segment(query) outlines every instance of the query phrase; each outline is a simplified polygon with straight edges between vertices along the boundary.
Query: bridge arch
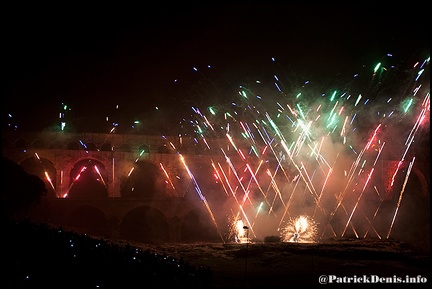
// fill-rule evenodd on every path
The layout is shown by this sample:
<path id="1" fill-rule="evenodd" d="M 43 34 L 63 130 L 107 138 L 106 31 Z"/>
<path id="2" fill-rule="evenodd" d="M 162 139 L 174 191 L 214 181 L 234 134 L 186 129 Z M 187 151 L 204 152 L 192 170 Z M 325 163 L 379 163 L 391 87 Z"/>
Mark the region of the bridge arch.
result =
<path id="1" fill-rule="evenodd" d="M 87 141 L 85 144 L 88 151 L 96 151 L 98 150 L 97 146 L 94 142 L 90 141 Z"/>
<path id="2" fill-rule="evenodd" d="M 384 235 L 388 233 L 391 227 L 391 236 L 399 240 L 421 240 L 426 232 L 429 230 L 430 194 L 428 191 L 428 182 L 423 172 L 417 168 L 413 167 L 409 173 L 409 162 L 403 162 L 394 178 L 394 182 L 389 191 L 387 197 L 383 200 L 377 215 L 377 220 L 381 220 L 374 226 L 377 230 L 383 232 Z M 389 183 L 392 178 L 388 178 Z M 385 230 L 380 230 L 380 228 L 385 228 Z"/>
<path id="3" fill-rule="evenodd" d="M 141 242 L 152 243 L 165 242 L 169 237 L 169 224 L 167 218 L 161 211 L 149 206 L 140 206 L 128 212 L 123 218 L 120 224 L 119 233 L 120 239 L 132 240 Z"/>
<path id="4" fill-rule="evenodd" d="M 158 196 L 165 191 L 165 184 L 163 176 L 160 171 L 159 167 L 150 161 L 145 160 L 141 160 L 134 163 L 132 172 L 127 176 L 123 180 L 120 186 L 120 192 L 122 197 L 131 198 L 137 198 Z"/>
<path id="5" fill-rule="evenodd" d="M 82 205 L 71 210 L 66 218 L 65 222 L 65 226 L 69 229 L 82 232 L 82 233 L 94 236 L 109 236 L 109 231 L 108 222 L 106 217 L 104 213 L 98 208 L 92 205 Z"/>
<path id="6" fill-rule="evenodd" d="M 109 180 L 108 173 L 103 163 L 96 159 L 92 158 L 85 158 L 76 162 L 70 172 L 70 181 L 69 190 L 67 194 L 67 198 L 104 198 L 108 197 L 108 191 L 107 184 Z"/>
<path id="7" fill-rule="evenodd" d="M 138 148 L 138 149 L 141 155 L 141 153 L 149 153 L 150 151 L 150 145 L 146 144 L 141 144 Z"/>
<path id="8" fill-rule="evenodd" d="M 189 242 L 206 241 L 210 242 L 215 241 L 221 241 L 220 236 L 219 238 L 218 230 L 212 222 L 209 216 L 205 215 L 204 213 L 197 209 L 192 209 L 187 213 L 183 219 L 181 226 L 180 233 L 182 242 Z"/>
<path id="9" fill-rule="evenodd" d="M 103 151 L 111 151 L 113 150 L 113 146 L 110 142 L 106 141 L 101 145 L 100 150 Z"/>

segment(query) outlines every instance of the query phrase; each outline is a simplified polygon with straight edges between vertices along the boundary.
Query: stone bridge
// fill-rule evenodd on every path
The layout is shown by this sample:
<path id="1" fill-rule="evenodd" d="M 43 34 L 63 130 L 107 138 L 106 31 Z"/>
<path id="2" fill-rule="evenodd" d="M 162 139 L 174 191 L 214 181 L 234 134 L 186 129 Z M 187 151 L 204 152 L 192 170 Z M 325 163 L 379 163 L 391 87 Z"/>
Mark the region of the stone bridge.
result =
<path id="1" fill-rule="evenodd" d="M 211 192 L 220 191 L 222 181 L 214 183 L 215 166 L 228 173 L 225 178 L 242 178 L 230 168 L 235 167 L 238 172 L 244 171 L 248 168 L 227 140 L 214 139 L 208 141 L 210 146 L 216 143 L 228 154 L 224 156 L 213 154 L 201 143 L 192 138 L 89 133 L 40 132 L 36 133 L 16 132 L 3 132 L 3 155 L 21 165 L 26 172 L 39 176 L 45 182 L 48 193 L 40 205 L 36 207 L 29 213 L 33 218 L 70 228 L 80 232 L 117 239 L 126 239 L 147 242 L 181 242 L 209 240 L 223 241 L 229 234 L 218 226 L 226 221 L 214 216 L 208 209 L 207 199 L 212 199 Z M 415 152 L 420 156 L 412 169 L 411 187 L 421 200 L 429 202 L 430 197 L 429 156 L 426 149 Z M 385 192 L 385 198 L 397 201 L 397 197 L 389 187 L 395 167 L 399 166 L 401 171 L 408 171 L 410 162 L 397 160 L 388 155 L 381 162 L 375 174 L 380 179 L 375 190 Z M 201 195 L 201 189 L 198 184 L 204 184 L 206 198 Z M 87 181 L 85 186 L 79 185 Z M 230 164 L 226 163 L 229 156 Z"/>
<path id="2" fill-rule="evenodd" d="M 82 168 L 89 167 L 89 163 L 97 167 L 102 180 L 106 185 L 108 197 L 121 197 L 121 182 L 130 174 L 137 162 L 145 162 L 148 170 L 163 171 L 169 186 L 176 188 L 175 183 L 184 176 L 185 165 L 177 153 L 181 151 L 183 155 L 187 155 L 187 162 L 195 166 L 208 165 L 208 157 L 202 154 L 202 150 L 191 139 L 181 138 L 165 138 L 154 136 L 84 133 L 78 134 L 55 132 L 25 133 L 9 132 L 3 134 L 3 154 L 24 167 L 29 172 L 38 175 L 45 180 L 47 172 L 50 178 L 49 188 L 51 197 L 64 197 L 73 185 L 74 179 L 78 177 Z M 176 189 L 170 195 L 180 196 L 184 195 L 186 187 Z M 195 154 L 194 151 L 200 151 L 200 154 Z"/>
<path id="3" fill-rule="evenodd" d="M 193 140 L 185 138 L 165 138 L 153 136 L 84 133 L 76 134 L 57 132 L 26 133 L 18 132 L 3 132 L 3 155 L 21 165 L 27 173 L 37 175 L 45 182 L 48 193 L 41 206 L 32 210 L 33 217 L 71 228 L 75 230 L 98 236 L 107 236 L 111 238 L 130 239 L 148 242 L 165 241 L 192 241 L 196 239 L 220 239 L 221 235 L 215 228 L 216 223 L 208 217 L 201 200 L 196 195 L 194 185 L 185 168 L 189 166 L 199 170 L 209 172 L 208 155 L 194 153 L 200 149 Z M 97 187 L 89 185 L 90 191 L 79 186 L 77 181 L 82 175 L 83 167 L 88 170 L 97 168 L 97 179 L 105 185 Z M 148 179 L 144 184 L 139 180 L 131 185 L 124 185 L 131 176 L 131 172 L 140 170 L 139 164 L 146 164 L 140 172 Z M 214 161 L 221 158 L 213 155 Z M 95 195 L 93 191 L 103 191 Z"/>

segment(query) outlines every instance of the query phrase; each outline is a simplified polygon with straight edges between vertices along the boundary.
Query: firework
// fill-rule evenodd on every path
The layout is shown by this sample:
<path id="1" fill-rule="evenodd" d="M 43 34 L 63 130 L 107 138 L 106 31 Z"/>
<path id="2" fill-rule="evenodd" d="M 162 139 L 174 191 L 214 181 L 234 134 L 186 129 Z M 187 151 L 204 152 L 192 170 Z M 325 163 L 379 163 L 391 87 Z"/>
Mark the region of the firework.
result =
<path id="1" fill-rule="evenodd" d="M 404 207 L 404 199 L 411 193 L 408 189 L 409 178 L 413 175 L 416 157 L 414 148 L 422 133 L 429 130 L 430 96 L 429 85 L 429 58 L 408 67 L 399 67 L 391 64 L 392 58 L 389 54 L 378 65 L 366 67 L 351 78 L 327 87 L 311 81 L 305 81 L 298 84 L 285 85 L 283 78 L 275 75 L 270 85 L 263 81 L 236 87 L 235 101 L 224 103 L 216 103 L 203 109 L 193 106 L 191 119 L 185 119 L 181 127 L 188 131 L 178 133 L 178 144 L 168 143 L 175 152 L 183 174 L 171 175 L 163 162 L 158 163 L 167 188 L 176 196 L 187 197 L 185 187 L 191 188 L 222 241 L 244 243 L 280 234 L 281 240 L 287 242 L 316 242 L 326 237 L 360 237 L 390 238 Z M 97 186 L 106 189 L 107 185 L 97 165 L 90 163 L 76 169 L 76 174 L 67 192 L 56 197 L 68 197 L 70 190 L 81 182 L 84 175 L 90 173 L 97 178 Z M 186 138 L 192 140 L 208 165 L 192 166 L 193 161 L 183 147 Z M 46 181 L 55 189 L 48 171 L 44 168 Z M 127 176 L 129 180 L 135 172 L 133 165 Z M 135 160 L 136 165 L 144 154 L 144 149 Z M 87 153 L 86 143 L 80 141 Z M 113 123 L 114 129 L 119 123 Z"/>
<path id="2" fill-rule="evenodd" d="M 357 74 L 349 81 L 329 88 L 315 87 L 309 80 L 289 91 L 279 77 L 274 75 L 274 86 L 277 92 L 262 88 L 263 82 L 257 81 L 255 86 L 239 86 L 238 91 L 238 100 L 227 105 L 214 105 L 204 110 L 193 107 L 194 119 L 187 122 L 193 126 L 196 141 L 212 156 L 210 161 L 211 175 L 217 176 L 224 208 L 214 208 L 211 202 L 205 204 L 214 221 L 213 212 L 229 211 L 232 220 L 229 240 L 234 235 L 237 241 L 243 239 L 242 230 L 237 228 L 239 222 L 244 223 L 253 238 L 261 238 L 281 230 L 283 241 L 306 242 L 317 241 L 322 237 L 369 236 L 389 238 L 396 215 L 402 201 L 404 189 L 394 186 L 394 180 L 406 163 L 410 149 L 420 133 L 429 128 L 430 96 L 428 79 L 425 72 L 429 67 L 429 58 L 410 67 L 410 77 L 402 82 L 397 79 L 402 71 L 390 64 L 392 56 L 388 54 L 384 60 L 369 70 Z M 392 217 L 381 214 L 383 204 L 394 198 L 398 199 Z M 383 161 L 398 160 L 398 165 L 383 177 Z M 194 184 L 201 199 L 207 190 Z M 390 226 L 383 225 L 388 219 L 393 219 Z M 195 173 L 188 170 L 191 179 Z M 262 95 L 261 91 L 267 91 L 269 95 Z M 381 178 L 376 176 L 378 170 Z"/>
<path id="3" fill-rule="evenodd" d="M 313 243 L 317 241 L 318 237 L 317 232 L 318 234 L 316 223 L 310 217 L 302 215 L 295 218 L 291 218 L 288 222 L 286 226 L 281 229 L 281 241 L 284 242 L 307 243 Z"/>

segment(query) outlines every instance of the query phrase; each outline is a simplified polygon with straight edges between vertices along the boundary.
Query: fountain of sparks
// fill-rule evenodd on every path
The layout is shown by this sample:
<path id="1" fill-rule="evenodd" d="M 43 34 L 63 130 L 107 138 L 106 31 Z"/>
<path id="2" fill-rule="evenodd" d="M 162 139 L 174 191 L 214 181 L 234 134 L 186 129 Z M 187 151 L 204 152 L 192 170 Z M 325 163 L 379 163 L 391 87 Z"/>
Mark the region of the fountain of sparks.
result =
<path id="1" fill-rule="evenodd" d="M 248 227 L 244 224 L 242 220 L 236 220 L 232 225 L 233 229 L 232 227 L 234 238 L 234 242 L 243 244 L 244 243 L 250 243 L 251 241 L 249 237 L 248 231 Z"/>
<path id="2" fill-rule="evenodd" d="M 317 242 L 318 235 L 317 226 L 315 222 L 311 218 L 307 216 L 302 215 L 295 218 L 291 218 L 286 226 L 281 229 L 281 241 L 284 242 L 307 243 L 313 243 Z"/>
<path id="3" fill-rule="evenodd" d="M 194 130 L 196 143 L 200 144 L 208 157 L 212 175 L 205 180 L 216 179 L 219 186 L 218 192 L 212 192 L 212 200 L 221 198 L 217 205 L 208 200 L 206 195 L 213 191 L 198 182 L 196 176 L 204 171 L 192 171 L 186 165 L 188 156 L 179 154 L 182 162 L 221 237 L 223 229 L 218 220 L 227 216 L 234 221 L 235 228 L 242 219 L 240 227 L 247 226 L 252 238 L 262 238 L 282 230 L 283 241 L 318 241 L 322 238 L 353 236 L 359 238 L 371 236 L 381 239 L 390 237 L 399 209 L 403 204 L 404 188 L 397 187 L 395 181 L 405 170 L 408 162 L 410 169 L 415 160 L 410 151 L 422 131 L 429 129 L 430 96 L 428 76 L 430 57 L 409 67 L 412 76 L 407 81 L 395 83 L 396 66 L 382 63 L 354 76 L 350 82 L 329 88 L 315 88 L 309 81 L 287 91 L 281 88 L 287 87 L 275 74 L 273 82 L 276 92 L 267 97 L 261 96 L 262 82 L 257 81 L 257 89 L 241 86 L 238 92 L 239 99 L 228 107 L 215 105 L 205 110 L 193 107 L 195 119 L 189 121 Z M 390 171 L 383 171 L 382 162 L 389 159 L 398 162 Z M 240 230 L 229 230 L 227 240 L 244 238 Z M 399 199 L 393 209 L 387 209 L 394 199 Z M 388 54 L 384 60 L 391 62 L 392 56 Z M 405 177 L 404 186 L 409 176 L 409 172 Z"/>

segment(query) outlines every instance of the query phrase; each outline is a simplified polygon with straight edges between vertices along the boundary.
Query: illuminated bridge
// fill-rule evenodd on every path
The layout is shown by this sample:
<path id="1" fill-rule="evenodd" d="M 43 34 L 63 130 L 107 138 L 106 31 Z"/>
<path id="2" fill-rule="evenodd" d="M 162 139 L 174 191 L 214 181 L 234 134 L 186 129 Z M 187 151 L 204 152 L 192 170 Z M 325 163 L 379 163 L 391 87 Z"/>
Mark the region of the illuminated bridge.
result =
<path id="1" fill-rule="evenodd" d="M 182 151 L 191 168 L 208 171 L 207 156 L 195 154 L 200 149 L 192 139 L 166 138 L 151 136 L 83 133 L 75 134 L 56 132 L 26 133 L 3 132 L 3 154 L 24 168 L 26 172 L 39 176 L 45 182 L 48 193 L 37 213 L 38 217 L 48 219 L 51 223 L 67 226 L 82 232 L 114 238 L 134 239 L 145 241 L 192 241 L 197 238 L 213 238 L 214 224 L 202 211 L 203 207 L 196 193 L 192 183 L 177 152 Z"/>
<path id="2" fill-rule="evenodd" d="M 48 192 L 41 204 L 30 212 L 32 218 L 73 229 L 77 231 L 103 237 L 151 242 L 221 241 L 226 236 L 217 226 L 225 222 L 224 199 L 215 196 L 215 192 L 222 191 L 221 182 L 215 182 L 215 165 L 222 164 L 226 167 L 227 178 L 239 177 L 229 168 L 236 167 L 239 172 L 246 171 L 249 167 L 243 165 L 240 158 L 227 140 L 207 140 L 217 142 L 219 147 L 223 147 L 227 155 L 218 155 L 207 149 L 205 145 L 192 138 L 90 133 L 39 132 L 35 133 L 21 132 L 3 132 L 3 155 L 23 167 L 27 173 L 39 176 L 45 182 Z M 421 151 L 418 155 L 418 160 L 413 168 L 410 180 L 411 188 L 421 200 L 429 200 L 430 189 L 429 166 L 429 157 Z M 397 196 L 387 187 L 394 167 L 400 165 L 402 171 L 408 168 L 409 162 L 401 162 L 388 156 L 381 163 L 376 174 L 380 179 L 381 187 L 375 189 L 386 193 L 385 198 L 397 201 Z M 218 204 L 214 217 L 206 208 L 206 200 Z M 228 155 L 232 163 L 226 164 Z"/>

